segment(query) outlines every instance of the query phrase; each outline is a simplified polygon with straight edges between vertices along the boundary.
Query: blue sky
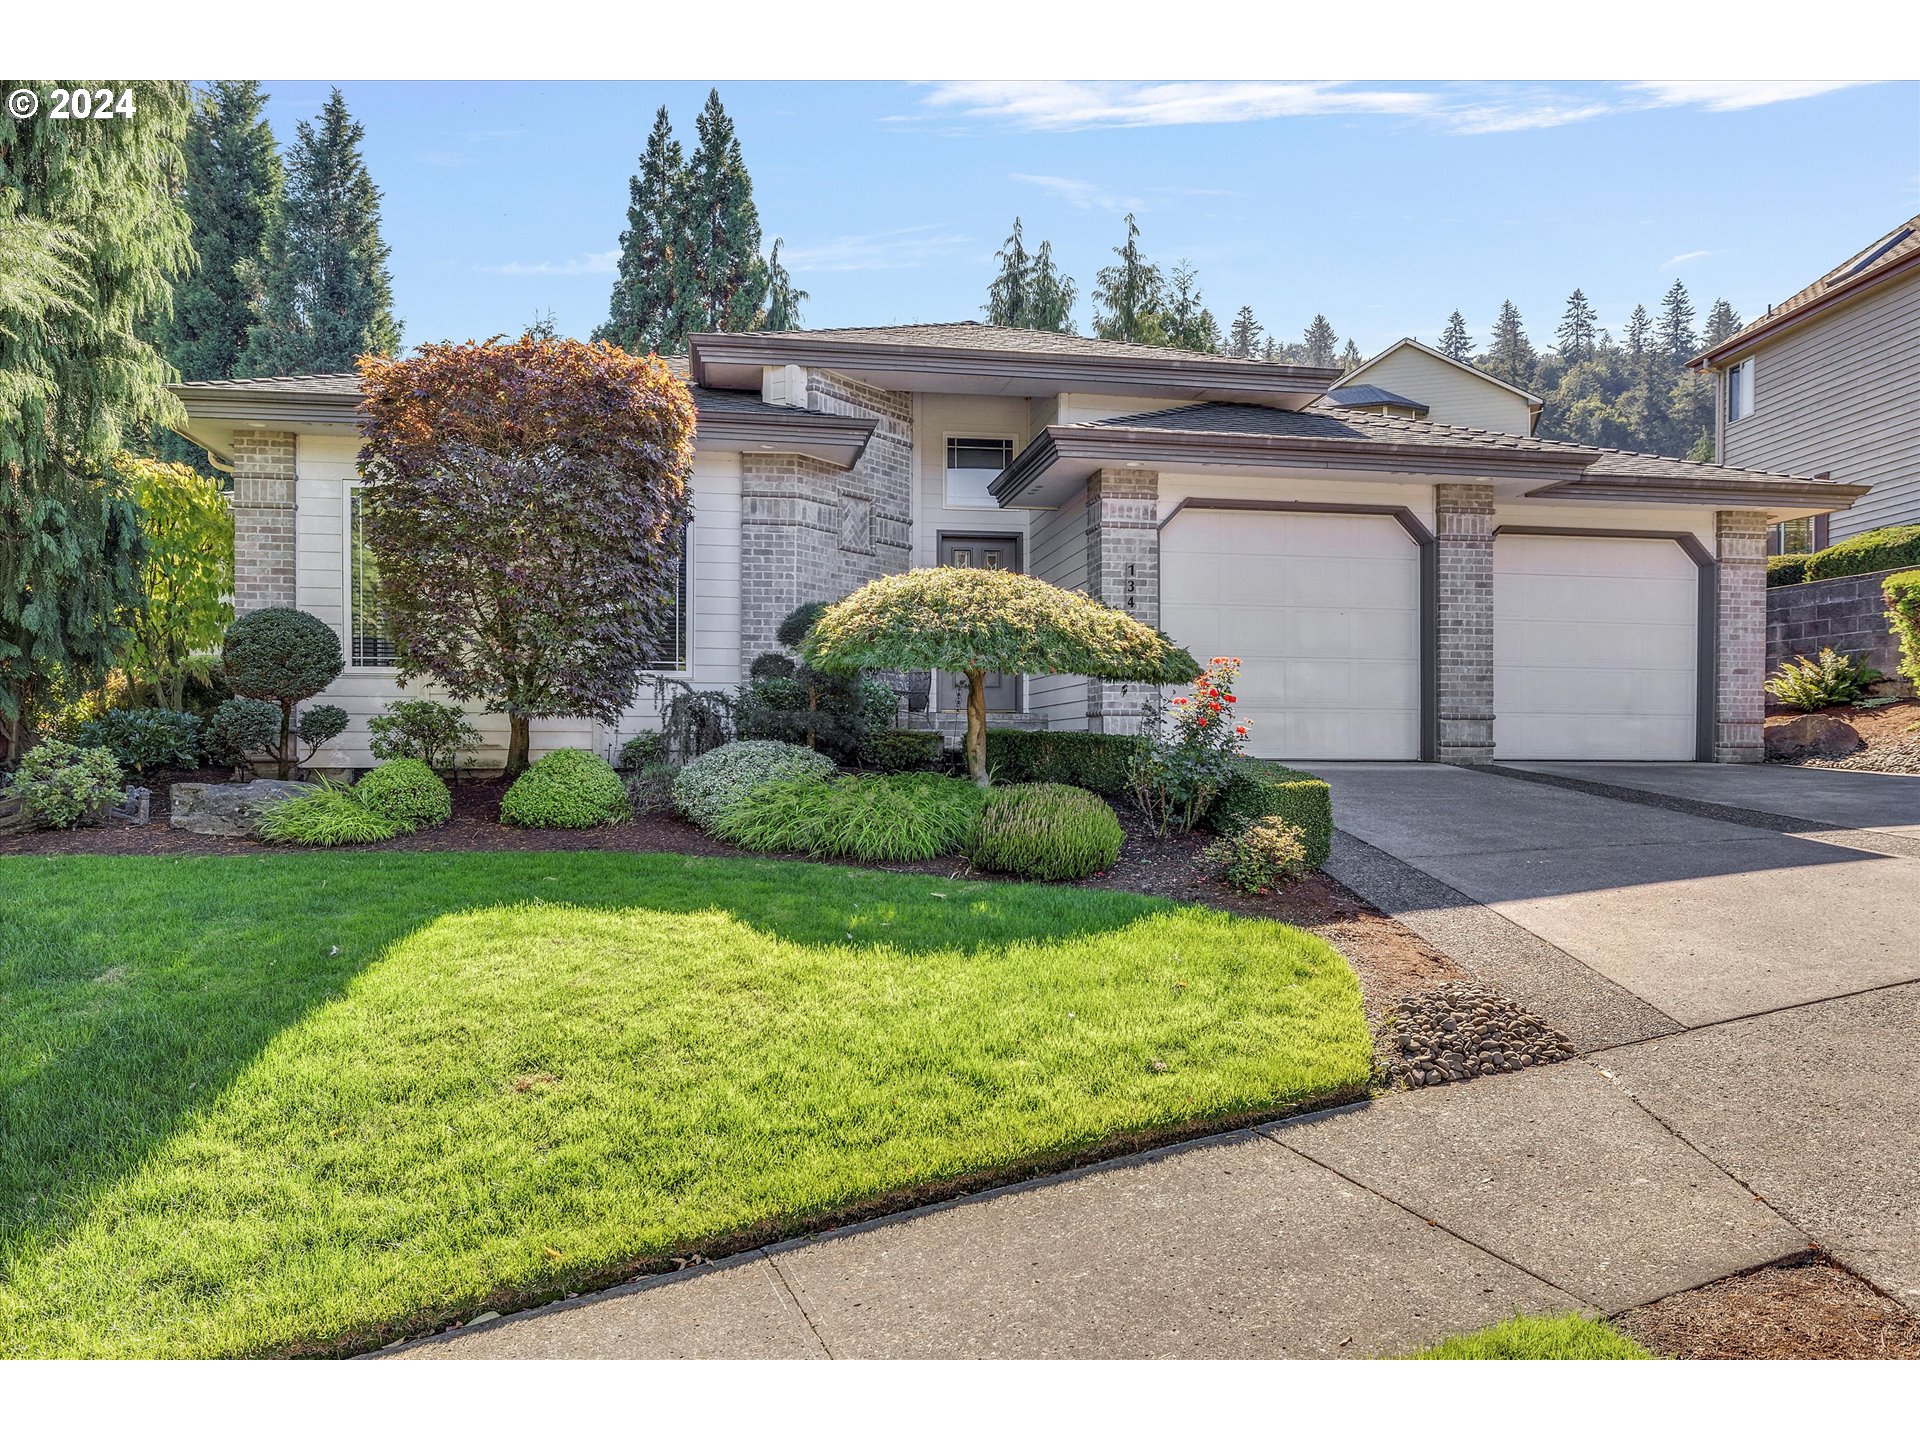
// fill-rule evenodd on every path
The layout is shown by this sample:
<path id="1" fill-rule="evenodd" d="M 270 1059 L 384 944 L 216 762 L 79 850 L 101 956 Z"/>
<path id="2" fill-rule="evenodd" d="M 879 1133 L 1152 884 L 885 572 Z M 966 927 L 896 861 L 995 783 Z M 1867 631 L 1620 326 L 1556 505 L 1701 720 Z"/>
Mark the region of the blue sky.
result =
<path id="1" fill-rule="evenodd" d="M 1432 340 L 1455 305 L 1482 338 L 1503 298 L 1517 302 L 1537 343 L 1546 343 L 1570 289 L 1583 287 L 1611 328 L 1682 277 L 1702 310 L 1719 294 L 1749 318 L 1920 209 L 1920 86 L 1725 82 L 1650 85 L 1272 84 L 729 82 L 719 87 L 742 141 L 766 235 L 781 235 L 812 326 L 978 318 L 996 251 L 1017 213 L 1079 283 L 1084 331 L 1094 277 L 1135 211 L 1151 259 L 1195 263 L 1206 301 L 1224 324 L 1243 302 L 1270 328 L 1293 340 L 1317 310 L 1369 354 L 1406 333 Z M 398 307 L 409 343 L 519 330 L 536 311 L 552 310 L 561 331 L 583 336 L 604 317 L 630 176 L 656 107 L 665 104 L 689 149 L 705 83 L 490 83 L 347 82 L 348 106 L 367 128 L 366 157 L 381 189 Z M 326 98 L 323 82 L 270 82 L 270 117 L 283 145 Z"/>

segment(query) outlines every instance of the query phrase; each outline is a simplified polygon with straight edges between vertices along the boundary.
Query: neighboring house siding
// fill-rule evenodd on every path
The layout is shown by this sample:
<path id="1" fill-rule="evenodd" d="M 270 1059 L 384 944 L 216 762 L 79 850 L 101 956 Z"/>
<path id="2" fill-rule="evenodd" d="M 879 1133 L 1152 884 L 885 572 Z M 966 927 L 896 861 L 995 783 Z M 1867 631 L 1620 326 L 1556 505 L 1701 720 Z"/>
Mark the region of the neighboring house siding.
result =
<path id="1" fill-rule="evenodd" d="M 1430 407 L 1426 419 L 1432 423 L 1474 427 L 1518 435 L 1531 434 L 1531 408 L 1526 400 L 1485 378 L 1479 377 L 1409 346 L 1389 354 L 1365 369 L 1363 381 Z"/>
<path id="2" fill-rule="evenodd" d="M 1801 474 L 1829 472 L 1835 481 L 1870 484 L 1875 488 L 1851 507 L 1831 515 L 1830 538 L 1835 541 L 1889 524 L 1920 523 L 1920 275 L 1895 281 L 1830 314 L 1814 317 L 1750 353 L 1755 361 L 1753 414 L 1729 424 L 1725 419 L 1725 369 L 1717 376 L 1720 458 L 1726 464 Z"/>

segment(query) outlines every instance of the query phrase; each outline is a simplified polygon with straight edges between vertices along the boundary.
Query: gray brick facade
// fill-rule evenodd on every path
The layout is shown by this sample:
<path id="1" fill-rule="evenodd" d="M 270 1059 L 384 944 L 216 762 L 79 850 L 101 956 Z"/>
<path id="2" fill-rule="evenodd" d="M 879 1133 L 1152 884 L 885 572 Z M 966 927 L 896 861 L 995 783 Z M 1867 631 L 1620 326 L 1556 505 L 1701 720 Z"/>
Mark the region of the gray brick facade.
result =
<path id="1" fill-rule="evenodd" d="M 1086 518 L 1088 591 L 1094 597 L 1157 629 L 1160 622 L 1158 509 L 1159 473 L 1143 469 L 1117 468 L 1098 471 L 1088 480 Z M 1130 733 L 1136 730 L 1149 687 L 1089 681 L 1087 728 L 1096 732 Z"/>
<path id="2" fill-rule="evenodd" d="M 242 614 L 266 608 L 296 605 L 295 550 L 296 441 L 292 432 L 240 430 L 232 443 L 232 510 L 234 519 L 236 568 L 234 594 L 235 611 Z"/>
<path id="3" fill-rule="evenodd" d="M 1493 758 L 1494 670 L 1493 600 L 1493 491 L 1488 484 L 1443 484 L 1435 486 L 1438 583 L 1436 614 L 1438 727 L 1437 760 L 1454 763 L 1483 763 Z"/>
<path id="4" fill-rule="evenodd" d="M 1718 591 L 1713 760 L 1723 763 L 1750 763 L 1764 760 L 1763 729 L 1765 696 L 1767 599 L 1764 579 L 1769 516 L 1760 511 L 1721 511 L 1716 516 L 1716 536 Z"/>
<path id="5" fill-rule="evenodd" d="M 741 655 L 743 667 L 775 646 L 774 629 L 793 608 L 810 600 L 839 598 L 868 580 L 910 568 L 911 400 L 906 394 L 881 390 L 823 371 L 808 375 L 807 408 L 818 412 L 876 420 L 879 424 L 858 463 L 849 471 L 800 455 L 746 452 L 742 457 L 741 581 Z"/>

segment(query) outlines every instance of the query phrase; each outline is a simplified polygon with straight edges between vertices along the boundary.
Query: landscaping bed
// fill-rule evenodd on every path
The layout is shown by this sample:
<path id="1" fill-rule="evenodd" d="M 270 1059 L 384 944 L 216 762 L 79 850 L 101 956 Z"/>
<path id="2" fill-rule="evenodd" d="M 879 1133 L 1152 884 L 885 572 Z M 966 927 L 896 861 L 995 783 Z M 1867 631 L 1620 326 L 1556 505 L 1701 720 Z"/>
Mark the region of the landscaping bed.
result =
<path id="1" fill-rule="evenodd" d="M 1684 1359 L 1920 1359 L 1920 1318 L 1831 1261 L 1817 1260 L 1761 1268 L 1639 1307 L 1614 1318 L 1615 1326 L 1658 1355 Z"/>
<path id="2" fill-rule="evenodd" d="M 1893 704 L 1862 708 L 1851 705 L 1835 705 L 1812 713 L 1844 723 L 1857 732 L 1863 747 L 1848 754 L 1829 756 L 1814 755 L 1771 762 L 1812 767 L 1920 774 L 1920 699 L 1903 699 Z M 1805 718 L 1796 712 L 1785 712 L 1766 716 L 1765 727 L 1770 732 Z"/>
<path id="3" fill-rule="evenodd" d="M 283 854 L 240 841 L 244 859 L 76 858 L 8 861 L 0 894 L 0 1276 L 0 1354 L 303 1354 L 359 1351 L 489 1309 L 505 1310 L 912 1203 L 1364 1094 L 1371 1043 L 1353 974 L 1329 946 L 1295 929 L 1113 891 L 665 854 Z"/>

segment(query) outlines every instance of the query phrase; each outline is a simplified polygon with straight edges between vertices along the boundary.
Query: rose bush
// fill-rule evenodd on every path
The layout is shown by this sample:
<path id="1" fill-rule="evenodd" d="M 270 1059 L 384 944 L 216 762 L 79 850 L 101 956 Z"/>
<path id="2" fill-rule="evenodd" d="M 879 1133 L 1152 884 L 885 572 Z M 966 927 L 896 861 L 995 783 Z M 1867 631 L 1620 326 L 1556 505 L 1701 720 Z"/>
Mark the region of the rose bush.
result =
<path id="1" fill-rule="evenodd" d="M 1242 756 L 1250 724 L 1235 717 L 1233 685 L 1241 670 L 1238 657 L 1214 657 L 1186 692 L 1163 705 L 1157 698 L 1146 709 L 1138 748 L 1129 767 L 1130 788 L 1137 806 L 1161 834 L 1190 831 L 1202 819 L 1231 776 L 1235 761 Z"/>

